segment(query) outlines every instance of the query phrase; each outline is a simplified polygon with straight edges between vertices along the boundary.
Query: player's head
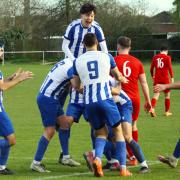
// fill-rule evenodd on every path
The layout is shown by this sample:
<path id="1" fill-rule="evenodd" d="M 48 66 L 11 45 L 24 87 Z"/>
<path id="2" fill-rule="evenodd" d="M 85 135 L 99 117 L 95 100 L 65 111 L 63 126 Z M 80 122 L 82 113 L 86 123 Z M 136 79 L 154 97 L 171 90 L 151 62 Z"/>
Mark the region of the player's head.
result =
<path id="1" fill-rule="evenodd" d="M 97 51 L 98 41 L 96 35 L 93 33 L 88 33 L 84 36 L 83 43 L 88 51 L 88 49 L 96 49 Z"/>
<path id="2" fill-rule="evenodd" d="M 160 52 L 164 52 L 168 53 L 168 46 L 164 44 L 160 47 Z"/>
<path id="3" fill-rule="evenodd" d="M 124 36 L 120 36 L 117 41 L 117 48 L 118 52 L 120 50 L 130 50 L 131 46 L 131 39 L 128 37 Z"/>
<path id="4" fill-rule="evenodd" d="M 82 5 L 80 9 L 80 13 L 82 22 L 82 25 L 87 28 L 91 26 L 93 21 L 94 21 L 94 17 L 96 13 L 96 8 L 93 4 L 89 3 L 86 3 Z"/>

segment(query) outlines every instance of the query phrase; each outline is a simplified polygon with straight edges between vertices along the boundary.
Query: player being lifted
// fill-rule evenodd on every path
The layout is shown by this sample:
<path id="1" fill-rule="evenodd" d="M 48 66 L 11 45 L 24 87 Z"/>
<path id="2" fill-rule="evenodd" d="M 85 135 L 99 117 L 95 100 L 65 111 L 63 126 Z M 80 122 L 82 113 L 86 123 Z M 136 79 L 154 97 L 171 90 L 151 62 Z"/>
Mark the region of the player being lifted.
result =
<path id="1" fill-rule="evenodd" d="M 68 95 L 67 90 L 68 88 L 69 90 L 70 81 L 73 75 L 72 62 L 70 59 L 66 59 L 59 61 L 49 72 L 41 86 L 39 93 L 37 97 L 37 102 L 40 112 L 44 129 L 43 135 L 41 137 L 39 141 L 35 156 L 33 161 L 31 164 L 30 168 L 35 171 L 42 173 L 47 172 L 49 172 L 41 162 L 45 153 L 47 148 L 50 141 L 54 135 L 56 130 L 55 128 L 57 122 L 60 127 L 61 128 L 65 129 L 69 127 L 65 125 L 66 121 L 66 117 L 64 114 L 63 108 L 66 97 Z M 81 164 L 76 164 L 77 166 Z M 61 133 L 60 130 L 59 133 Z"/>
<path id="2" fill-rule="evenodd" d="M 83 39 L 85 35 L 86 34 L 91 32 L 96 34 L 97 39 L 99 43 L 100 48 L 103 52 L 107 52 L 107 48 L 105 39 L 104 34 L 101 28 L 98 23 L 94 20 L 96 12 L 96 8 L 93 4 L 87 3 L 83 5 L 82 5 L 80 9 L 80 14 L 81 18 L 73 21 L 67 28 L 64 37 L 62 45 L 62 49 L 66 55 L 68 57 L 72 59 L 73 60 L 78 57 L 82 54 L 86 52 L 86 49 L 83 44 Z M 67 108 L 66 115 L 69 116 L 69 122 L 73 123 L 74 122 L 79 122 L 80 117 L 83 113 L 85 119 L 87 119 L 84 106 L 83 95 L 74 89 L 73 88 L 70 94 L 70 100 Z M 70 129 L 68 130 L 60 129 L 61 133 L 60 132 L 60 137 L 62 144 L 62 152 L 60 156 L 59 161 L 61 164 L 64 164 L 72 166 L 76 165 L 77 162 L 72 159 L 70 162 L 69 157 L 70 157 L 69 152 L 68 143 L 69 139 Z M 91 138 L 92 136 L 92 141 L 94 141 L 94 136 L 92 133 Z"/>
<path id="3" fill-rule="evenodd" d="M 110 71 L 118 81 L 127 82 L 127 79 L 123 77 L 117 68 L 114 60 L 112 56 L 103 52 L 97 51 L 98 42 L 94 33 L 89 33 L 85 35 L 83 42 L 86 48 L 87 48 L 87 52 L 75 60 L 73 65 L 74 73 L 74 82 L 75 80 L 74 88 L 79 89 L 82 83 L 84 91 L 83 91 L 85 106 L 87 113 L 88 119 L 96 133 L 95 146 L 95 158 L 93 162 L 94 175 L 100 177 L 98 176 L 103 176 L 102 164 L 101 160 L 106 142 L 107 134 L 106 124 L 112 127 L 115 135 L 116 147 L 116 156 L 120 163 L 120 176 L 129 176 L 133 175 L 126 169 L 126 147 L 124 138 L 120 122 L 120 115 L 118 111 L 117 107 L 112 98 L 111 90 L 109 84 L 109 75 Z"/>
<path id="4" fill-rule="evenodd" d="M 146 79 L 146 77 L 142 63 L 136 58 L 128 54 L 131 48 L 131 39 L 123 36 L 118 38 L 117 43 L 117 48 L 118 54 L 115 58 L 115 61 L 119 70 L 129 81 L 127 84 L 122 84 L 122 89 L 125 91 L 132 101 L 133 108 L 132 119 L 132 134 L 133 138 L 137 143 L 138 141 L 138 133 L 137 122 L 140 110 L 140 96 L 138 84 L 138 81 L 140 81 L 145 101 L 145 103 L 144 107 L 147 112 L 151 109 L 151 103 L 149 93 L 149 88 Z M 129 165 L 136 165 L 137 161 L 134 156 L 129 146 L 127 146 L 127 148 L 130 158 Z"/>
<path id="5" fill-rule="evenodd" d="M 14 129 L 12 123 L 5 110 L 3 104 L 3 92 L 11 88 L 25 80 L 32 78 L 33 75 L 32 72 L 27 71 L 23 71 L 19 69 L 19 70 L 8 78 L 4 79 L 3 76 L 2 72 L 0 70 L 0 136 L 3 137 L 4 137 L 4 139 L 0 139 L 0 175 L 9 175 L 14 173 L 13 171 L 9 170 L 6 166 L 9 155 L 10 150 L 11 146 L 15 145 L 16 143 L 16 138 L 14 133 Z M 1 57 L 2 53 L 0 50 L 0 55 Z"/>
<path id="6" fill-rule="evenodd" d="M 151 76 L 153 80 L 153 85 L 160 84 L 167 84 L 171 82 L 174 82 L 174 74 L 172 69 L 171 58 L 168 54 L 168 47 L 166 46 L 162 46 L 160 49 L 160 53 L 156 55 L 152 58 L 152 61 L 150 69 Z M 170 91 L 171 90 L 167 89 L 165 91 L 164 89 L 165 99 L 165 116 L 169 116 L 173 114 L 169 111 L 170 109 Z M 155 109 L 156 103 L 159 97 L 160 93 L 158 92 L 155 92 L 151 101 L 152 106 L 152 110 L 150 112 L 151 116 L 154 117 L 156 116 Z M 169 75 L 170 73 L 171 79 L 170 81 Z M 155 72 L 154 74 L 154 70 L 155 68 Z"/>

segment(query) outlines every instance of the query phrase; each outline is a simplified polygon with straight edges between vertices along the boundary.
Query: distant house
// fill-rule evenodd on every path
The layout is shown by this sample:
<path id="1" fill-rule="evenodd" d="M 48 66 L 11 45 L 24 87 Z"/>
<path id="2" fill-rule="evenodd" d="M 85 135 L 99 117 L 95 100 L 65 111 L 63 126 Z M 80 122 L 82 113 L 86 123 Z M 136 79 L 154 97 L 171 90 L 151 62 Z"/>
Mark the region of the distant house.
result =
<path id="1" fill-rule="evenodd" d="M 151 18 L 150 17 L 150 22 L 148 22 L 148 24 L 151 28 L 153 38 L 158 39 L 167 39 L 175 35 L 179 34 L 177 24 L 172 21 L 172 14 L 169 12 L 164 11 L 156 15 Z"/>

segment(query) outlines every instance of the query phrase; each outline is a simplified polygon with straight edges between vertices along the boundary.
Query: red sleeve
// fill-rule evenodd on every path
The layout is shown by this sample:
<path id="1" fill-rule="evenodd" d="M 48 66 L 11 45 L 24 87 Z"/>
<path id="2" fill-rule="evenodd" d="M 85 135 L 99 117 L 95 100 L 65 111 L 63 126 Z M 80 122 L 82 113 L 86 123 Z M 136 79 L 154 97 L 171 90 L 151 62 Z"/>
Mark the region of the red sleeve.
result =
<path id="1" fill-rule="evenodd" d="M 169 55 L 168 58 L 169 56 L 168 60 L 168 64 L 169 72 L 172 79 L 174 77 L 174 73 L 172 68 L 171 57 Z"/>
<path id="2" fill-rule="evenodd" d="M 154 64 L 154 60 L 153 58 L 151 64 L 150 69 L 151 77 L 155 76 L 154 75 L 154 66 L 155 68 Z"/>
<path id="3" fill-rule="evenodd" d="M 144 68 L 142 63 L 140 63 L 139 70 L 139 74 L 144 74 L 145 73 Z"/>

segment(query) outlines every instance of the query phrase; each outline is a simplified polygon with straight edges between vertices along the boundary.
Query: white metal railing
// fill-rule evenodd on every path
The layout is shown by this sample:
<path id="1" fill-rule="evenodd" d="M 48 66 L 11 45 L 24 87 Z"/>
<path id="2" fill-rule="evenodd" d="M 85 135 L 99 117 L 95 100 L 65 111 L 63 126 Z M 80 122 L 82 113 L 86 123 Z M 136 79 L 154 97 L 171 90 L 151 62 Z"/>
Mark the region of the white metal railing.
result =
<path id="1" fill-rule="evenodd" d="M 37 53 L 42 54 L 42 64 L 45 64 L 45 53 L 63 53 L 63 51 L 5 51 L 2 57 L 2 64 L 3 66 L 5 64 L 5 60 L 6 54 L 33 54 Z M 136 53 L 141 52 L 153 52 L 153 55 L 157 54 L 159 51 L 160 50 L 131 50 L 132 54 L 134 51 L 135 53 L 138 52 Z M 114 53 L 114 55 L 117 55 L 117 51 L 113 50 L 108 51 L 111 53 Z M 169 52 L 180 52 L 180 50 L 169 50 Z"/>

